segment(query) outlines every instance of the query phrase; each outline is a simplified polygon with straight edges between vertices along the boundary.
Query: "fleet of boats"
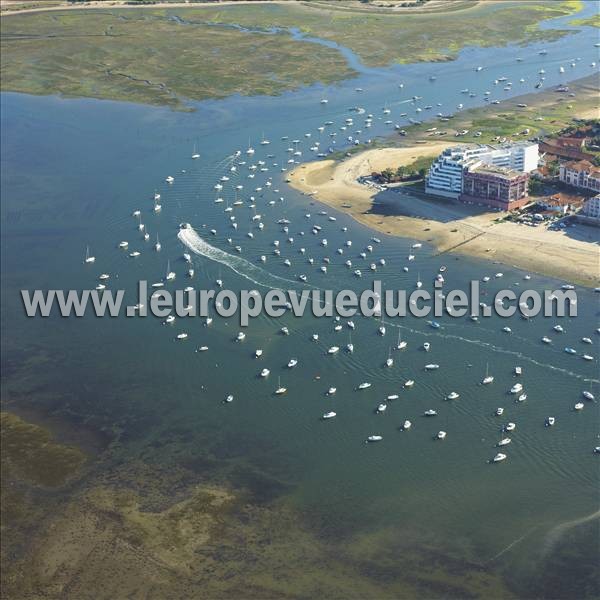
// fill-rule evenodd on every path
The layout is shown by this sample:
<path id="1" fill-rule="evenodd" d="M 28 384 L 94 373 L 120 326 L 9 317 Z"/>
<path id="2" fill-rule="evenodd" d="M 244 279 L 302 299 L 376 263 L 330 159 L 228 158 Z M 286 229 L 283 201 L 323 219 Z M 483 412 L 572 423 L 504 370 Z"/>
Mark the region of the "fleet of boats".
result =
<path id="1" fill-rule="evenodd" d="M 227 164 L 229 170 L 213 185 L 218 197 L 213 201 L 226 216 L 224 226 L 237 231 L 240 226 L 246 239 L 253 240 L 269 223 L 259 212 L 257 199 L 263 199 L 266 191 L 279 193 L 274 177 L 265 174 L 265 181 L 256 186 L 256 177 L 269 172 L 271 167 L 278 167 L 282 173 L 298 164 L 306 149 L 300 139 L 290 140 L 285 136 L 288 146 L 286 154 L 290 157 L 283 161 L 275 161 L 274 155 L 269 155 L 264 159 L 257 159 L 272 142 L 263 134 L 256 151 L 249 140 L 246 150 L 237 150 Z M 347 239 L 339 243 L 339 248 L 329 246 L 333 237 L 326 238 L 326 223 L 335 223 L 337 218 L 321 210 L 317 216 L 326 217 L 320 226 L 309 212 L 305 218 L 313 221 L 310 231 L 316 238 L 316 242 L 323 252 L 330 248 L 331 257 L 323 256 L 320 265 L 315 256 L 310 256 L 309 244 L 304 244 L 295 255 L 287 252 L 287 248 L 297 248 L 294 237 L 302 238 L 306 231 L 290 232 L 291 220 L 282 218 L 275 222 L 280 231 L 280 238 L 271 241 L 271 251 L 260 254 L 253 260 L 263 264 L 274 257 L 293 273 L 300 259 L 303 263 L 302 272 L 296 272 L 293 277 L 304 285 L 311 277 L 310 267 L 323 277 L 334 271 L 336 254 L 345 258 L 344 266 L 357 277 L 365 277 L 387 266 L 389 257 L 376 256 L 381 239 L 374 237 L 356 255 L 346 258 L 353 247 L 353 240 Z M 351 335 L 356 326 L 354 321 L 348 321 L 345 326 L 338 318 L 333 326 L 333 334 L 341 332 L 346 326 L 349 330 L 348 344 L 326 346 L 321 351 L 333 361 L 341 360 L 341 356 L 335 358 L 340 352 L 340 347 L 344 348 L 343 356 L 353 354 L 355 350 Z M 313 137 L 314 132 L 307 132 L 304 138 L 309 140 L 310 150 L 320 157 L 326 156 L 329 152 L 323 152 L 322 137 L 329 128 L 330 149 L 333 150 L 338 132 L 332 131 L 333 121 L 327 121 L 317 129 L 319 140 Z M 395 346 L 390 346 L 383 366 L 393 374 L 405 355 L 393 352 L 407 349 L 409 343 L 402 338 L 402 331 L 399 327 Z M 400 399 L 401 394 L 393 393 L 386 396 L 385 400 L 378 403 L 374 412 L 379 415 L 387 414 L 389 403 Z M 522 383 L 517 382 L 509 389 L 509 393 L 516 397 L 516 402 L 525 402 L 527 396 Z M 167 268 L 163 279 L 152 286 L 158 288 L 176 280 L 176 272 L 171 269 L 170 260 L 167 260 Z M 149 234 L 142 220 L 142 210 L 136 210 L 132 213 L 137 222 L 137 227 L 144 241 L 149 240 Z M 187 269 L 187 277 L 195 277 L 194 259 L 190 251 L 185 251 L 182 257 Z M 404 257 L 409 264 L 415 261 L 423 243 L 414 241 Z M 247 206 L 252 210 L 249 220 L 251 231 L 244 231 L 243 221 L 239 216 L 238 207 Z M 233 232 L 225 240 L 234 253 L 244 253 L 243 241 L 236 245 Z M 162 212 L 161 194 L 155 191 L 149 211 L 157 213 Z M 489 364 L 486 364 L 485 376 L 477 375 L 479 384 L 488 386 L 496 380 L 489 372 Z M 563 349 L 566 354 L 579 355 L 585 361 L 595 361 L 591 354 L 578 352 L 575 348 L 568 346 Z M 447 266 L 441 265 L 432 279 L 443 285 Z M 388 331 L 383 313 L 376 329 L 378 336 L 384 337 Z M 247 170 L 247 181 L 252 181 L 247 200 L 242 200 L 241 195 L 246 192 L 247 183 L 241 179 L 244 166 Z M 419 97 L 413 97 L 410 101 L 418 112 L 430 110 L 432 105 L 418 106 Z M 110 273 L 101 273 L 98 278 L 101 282 L 96 288 L 102 290 L 106 288 L 106 282 L 110 277 Z M 337 399 L 337 387 L 330 386 L 324 394 L 331 400 L 342 401 Z M 273 395 L 280 396 L 286 394 L 288 390 L 281 383 L 279 376 L 278 383 Z M 96 260 L 87 245 L 84 260 L 84 264 L 93 264 Z M 374 386 L 370 380 L 355 384 L 355 390 L 366 390 Z M 462 395 L 457 391 L 451 391 L 443 397 L 446 401 L 458 400 Z M 432 362 L 423 366 L 424 371 L 433 372 L 440 369 L 440 364 Z M 340 128 L 341 132 L 355 126 L 352 118 L 346 118 Z M 291 358 L 283 365 L 292 370 L 300 364 L 298 358 Z M 337 417 L 337 412 L 331 410 L 321 414 L 321 420 L 329 420 Z M 481 280 L 485 283 L 504 277 L 503 272 L 496 272 L 493 277 L 485 276 Z M 259 371 L 258 379 L 268 379 L 272 371 L 266 367 Z M 383 436 L 374 433 L 366 438 L 367 443 L 383 441 Z M 542 422 L 547 427 L 555 426 L 555 416 L 546 416 Z M 489 461 L 496 463 L 506 460 L 507 454 L 498 453 Z M 508 422 L 501 429 L 506 432 L 516 431 L 516 423 Z M 582 392 L 584 399 L 592 403 L 595 399 L 590 389 Z M 505 83 L 509 89 L 512 84 L 502 75 L 494 80 L 494 84 Z M 431 407 L 422 413 L 424 417 L 435 417 L 439 413 Z M 265 204 L 271 206 L 284 201 L 283 196 L 276 196 Z M 402 389 L 409 390 L 415 385 L 415 380 L 409 379 L 402 384 Z M 552 350 L 552 338 L 545 334 L 540 340 Z M 511 438 L 505 436 L 496 445 L 503 448 L 511 443 Z M 558 334 L 567 334 L 563 325 L 557 324 L 551 329 Z M 433 437 L 438 440 L 446 440 L 447 432 L 441 429 Z M 419 290 L 424 284 L 419 270 L 414 286 Z M 428 325 L 434 330 L 443 329 L 440 322 L 433 320 Z M 432 351 L 432 343 L 428 340 L 421 345 L 424 352 Z M 171 174 L 164 179 L 168 186 L 175 186 L 175 178 Z M 347 143 L 355 145 L 362 143 L 359 138 L 348 136 Z M 374 118 L 372 114 L 366 114 L 365 129 L 369 128 Z M 411 420 L 404 420 L 401 430 L 406 431 L 412 428 Z M 573 405 L 573 411 L 581 411 L 586 406 L 582 401 Z M 502 416 L 506 410 L 499 406 L 490 416 Z M 176 335 L 176 340 L 188 340 L 188 332 L 181 332 Z M 241 330 L 234 339 L 239 342 L 245 341 L 246 334 Z M 224 287 L 220 271 L 214 285 L 219 288 Z M 593 345 L 592 337 L 584 337 L 579 340 L 588 346 Z M 195 145 L 190 159 L 197 160 L 201 157 Z M 514 375 L 518 377 L 523 374 L 522 366 L 514 366 Z M 163 248 L 157 234 L 154 250 L 158 252 Z M 163 323 L 170 324 L 175 323 L 175 315 L 168 315 Z M 318 333 L 313 333 L 311 339 L 319 346 L 321 341 Z M 118 248 L 128 250 L 129 241 L 120 241 Z M 137 249 L 129 253 L 129 257 L 136 258 L 143 254 Z M 263 358 L 263 349 L 255 349 L 254 358 Z M 279 332 L 284 336 L 292 335 L 287 327 L 282 327 Z M 391 114 L 392 108 L 386 104 L 381 113 L 387 115 Z M 224 403 L 233 403 L 234 395 L 225 396 Z M 512 333 L 512 327 L 504 326 L 501 331 L 508 334 Z M 464 88 L 461 93 L 474 97 L 474 92 Z M 200 346 L 196 352 L 208 352 L 208 346 Z M 206 229 L 212 236 L 219 236 L 216 229 Z M 562 289 L 569 290 L 574 288 L 571 284 L 564 284 Z M 329 100 L 324 98 L 319 102 L 325 107 Z M 407 273 L 410 269 L 405 263 L 401 269 Z M 209 326 L 213 319 L 208 317 L 205 324 Z M 431 134 L 436 134 L 437 128 L 429 129 Z M 357 269 L 353 261 L 362 261 Z M 487 102 L 492 92 L 485 92 Z M 441 332 L 433 331 L 429 335 L 436 336 Z M 472 315 L 471 320 L 477 323 L 477 317 Z M 478 65 L 476 72 L 482 71 L 483 67 Z M 523 278 L 528 281 L 531 276 L 527 275 Z M 355 109 L 358 114 L 366 111 Z M 540 70 L 539 75 L 543 77 L 544 71 Z M 361 135 L 358 130 L 353 136 Z M 395 324 L 387 323 L 393 329 Z M 447 443 L 452 444 L 454 437 Z M 435 357 L 435 348 L 431 353 Z M 495 386 L 486 391 L 495 390 Z M 560 66 L 560 73 L 565 70 Z M 140 303 L 136 308 L 143 308 Z M 230 187 L 233 193 L 229 195 Z M 342 231 L 348 231 L 345 226 Z"/>

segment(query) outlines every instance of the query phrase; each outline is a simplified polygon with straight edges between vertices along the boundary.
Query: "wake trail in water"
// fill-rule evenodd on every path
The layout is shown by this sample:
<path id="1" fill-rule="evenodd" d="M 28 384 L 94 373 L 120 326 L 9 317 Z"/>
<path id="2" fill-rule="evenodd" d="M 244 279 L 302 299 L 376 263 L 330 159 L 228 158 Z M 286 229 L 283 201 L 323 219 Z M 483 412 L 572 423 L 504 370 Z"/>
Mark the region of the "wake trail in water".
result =
<path id="1" fill-rule="evenodd" d="M 196 254 L 202 256 L 226 266 L 239 275 L 250 281 L 257 286 L 284 291 L 288 289 L 290 284 L 298 285 L 300 283 L 274 275 L 243 258 L 233 255 L 213 246 L 200 237 L 192 227 L 180 228 L 177 238 L 189 249 Z"/>
<path id="2" fill-rule="evenodd" d="M 438 331 L 423 331 L 404 326 L 401 326 L 390 323 L 390 327 L 396 327 L 414 333 L 428 337 L 434 337 L 442 339 L 452 339 L 471 344 L 496 352 L 514 356 L 519 359 L 542 368 L 546 368 L 587 382 L 600 383 L 600 380 L 594 379 L 558 366 L 549 363 L 541 362 L 520 352 L 503 348 L 492 343 L 477 339 L 472 339 L 454 334 L 445 334 Z"/>
<path id="3" fill-rule="evenodd" d="M 546 536 L 542 549 L 542 556 L 547 555 L 553 548 L 562 536 L 569 530 L 577 526 L 596 519 L 600 517 L 600 509 L 594 512 L 581 518 L 561 523 L 550 530 Z"/>
<path id="4" fill-rule="evenodd" d="M 488 564 L 496 560 L 522 541 L 532 533 L 538 527 L 536 526 L 509 544 L 493 557 L 488 560 L 483 564 Z"/>

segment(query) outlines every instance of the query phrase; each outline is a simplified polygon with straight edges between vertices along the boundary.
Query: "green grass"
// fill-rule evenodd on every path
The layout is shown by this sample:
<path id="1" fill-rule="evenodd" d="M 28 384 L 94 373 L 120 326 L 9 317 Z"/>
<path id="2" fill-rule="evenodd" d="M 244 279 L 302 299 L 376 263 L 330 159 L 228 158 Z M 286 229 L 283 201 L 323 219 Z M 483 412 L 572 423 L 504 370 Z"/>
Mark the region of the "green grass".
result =
<path id="1" fill-rule="evenodd" d="M 583 25 L 588 26 L 600 27 L 600 14 L 596 14 L 592 16 L 585 19 L 576 19 L 570 22 L 572 25 L 579 26 Z"/>
<path id="2" fill-rule="evenodd" d="M 445 13 L 424 11 L 400 15 L 367 11 L 333 9 L 318 3 L 259 4 L 253 5 L 118 9 L 44 12 L 3 17 L 1 21 L 1 89 L 29 93 L 104 98 L 184 108 L 188 99 L 222 98 L 232 94 L 277 94 L 316 82 L 332 83 L 355 75 L 338 51 L 302 41 L 296 41 L 286 32 L 270 35 L 242 32 L 222 25 L 239 24 L 250 28 L 296 27 L 306 33 L 342 44 L 357 53 L 366 65 L 375 66 L 429 60 L 450 60 L 465 45 L 491 46 L 555 38 L 568 32 L 539 30 L 538 23 L 544 19 L 572 13 L 576 7 L 573 2 L 512 2 L 474 6 L 466 1 L 455 5 Z M 176 15 L 188 23 L 179 25 L 171 18 Z"/>
<path id="3" fill-rule="evenodd" d="M 292 3 L 284 5 L 264 4 L 253 6 L 208 7 L 202 10 L 202 18 L 217 22 L 257 26 L 298 27 L 304 32 L 339 43 L 352 49 L 367 66 L 382 66 L 394 63 L 406 63 L 427 60 L 447 60 L 454 57 L 466 45 L 486 47 L 537 40 L 555 39 L 566 32 L 539 30 L 538 23 L 545 19 L 571 14 L 577 9 L 578 3 L 557 1 L 530 2 L 526 1 L 483 4 L 462 10 L 450 10 L 444 13 L 417 12 L 403 15 L 327 9 L 321 4 L 303 3 Z M 175 12 L 183 16 L 201 15 L 197 8 L 152 11 L 160 14 Z"/>
<path id="4" fill-rule="evenodd" d="M 1 56 L 1 89 L 31 93 L 106 98 L 182 108 L 188 99 L 222 98 L 232 94 L 275 94 L 319 81 L 329 83 L 354 75 L 344 59 L 336 50 L 316 46 L 312 43 L 295 41 L 286 33 L 271 35 L 241 33 L 233 29 L 200 24 L 179 25 L 163 16 L 151 15 L 148 11 L 128 9 L 118 13 L 79 11 L 18 15 L 2 19 Z"/>

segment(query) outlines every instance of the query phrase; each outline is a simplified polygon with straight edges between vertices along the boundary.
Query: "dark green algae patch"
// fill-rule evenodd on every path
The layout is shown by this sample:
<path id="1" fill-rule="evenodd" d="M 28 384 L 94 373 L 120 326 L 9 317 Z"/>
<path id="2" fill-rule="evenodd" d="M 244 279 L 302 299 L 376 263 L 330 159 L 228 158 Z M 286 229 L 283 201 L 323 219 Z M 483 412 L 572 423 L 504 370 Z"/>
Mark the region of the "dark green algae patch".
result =
<path id="1" fill-rule="evenodd" d="M 55 441 L 47 429 L 25 421 L 18 416 L 8 412 L 1 412 L 0 417 L 1 461 L 2 479 L 6 477 L 22 479 L 31 484 L 52 488 L 62 486 L 72 477 L 77 474 L 86 459 L 84 453 L 77 448 L 61 444 Z"/>

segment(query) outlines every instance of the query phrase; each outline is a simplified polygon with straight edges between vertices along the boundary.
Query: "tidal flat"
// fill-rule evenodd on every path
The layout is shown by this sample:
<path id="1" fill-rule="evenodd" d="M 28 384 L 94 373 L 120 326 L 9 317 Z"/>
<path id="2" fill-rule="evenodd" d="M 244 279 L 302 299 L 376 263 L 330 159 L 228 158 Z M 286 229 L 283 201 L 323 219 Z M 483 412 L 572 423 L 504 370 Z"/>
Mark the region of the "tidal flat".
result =
<path id="1" fill-rule="evenodd" d="M 332 9 L 316 3 L 256 3 L 252 5 L 157 8 L 73 10 L 3 16 L 1 23 L 1 84 L 4 91 L 111 99 L 167 106 L 182 110 L 190 109 L 189 102 L 232 95 L 273 95 L 316 83 L 329 84 L 353 77 L 361 67 L 372 68 L 398 63 L 451 60 L 466 46 L 486 47 L 554 40 L 571 32 L 567 30 L 543 30 L 539 26 L 544 20 L 575 13 L 579 3 L 565 0 L 558 2 L 464 4 L 465 8 L 403 15 Z M 359 64 L 348 60 L 342 49 L 347 48 L 358 57 Z"/>

